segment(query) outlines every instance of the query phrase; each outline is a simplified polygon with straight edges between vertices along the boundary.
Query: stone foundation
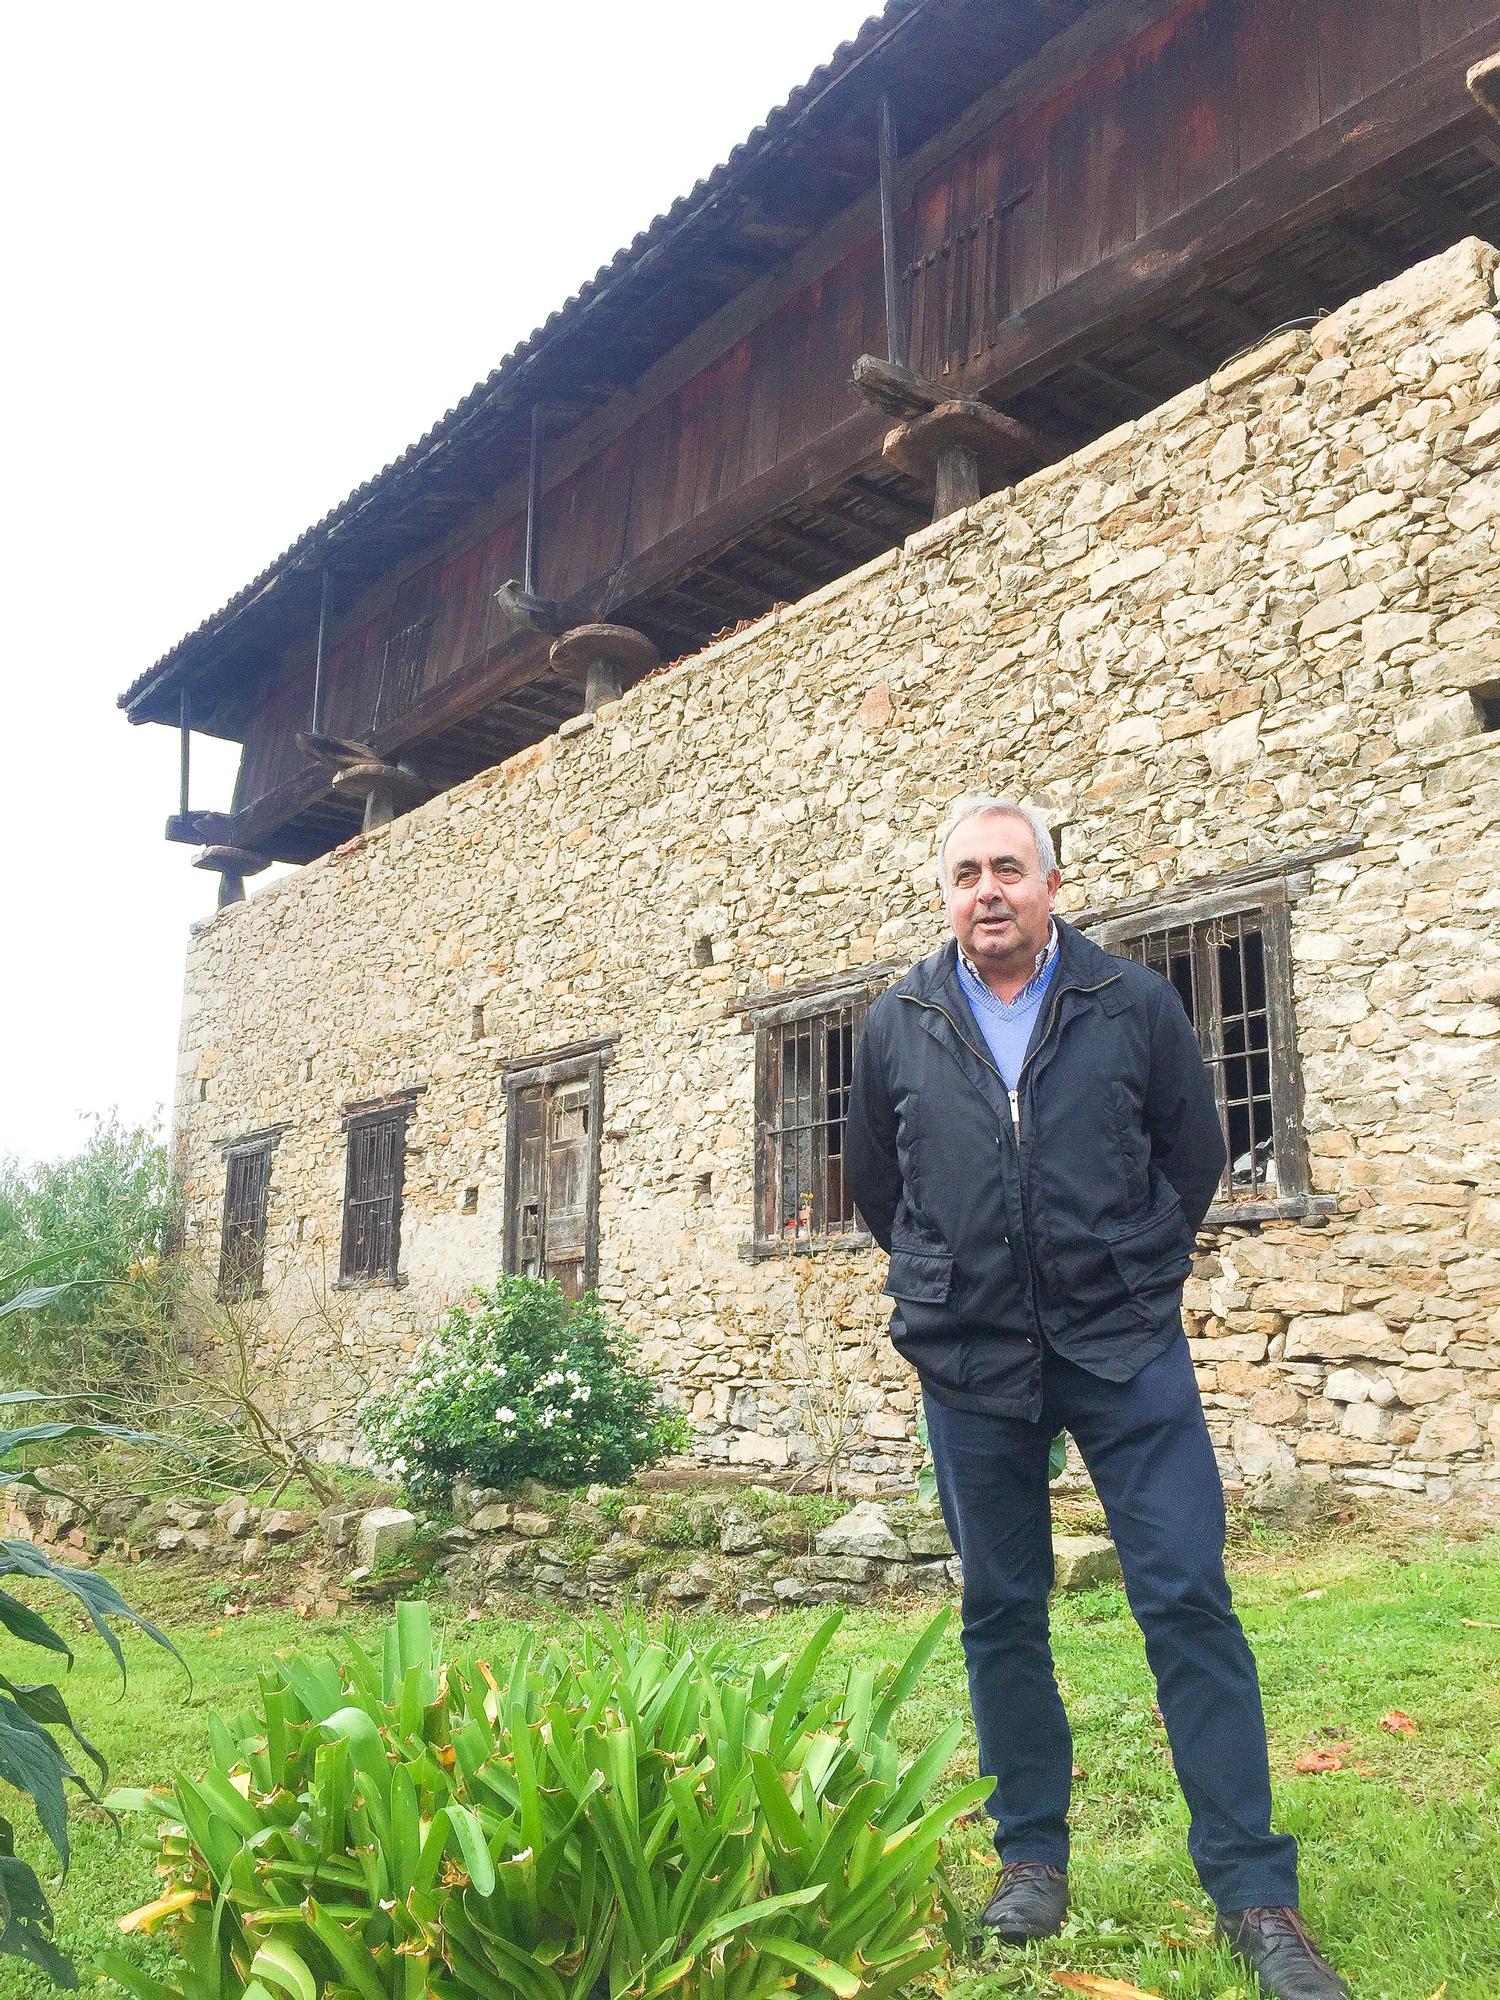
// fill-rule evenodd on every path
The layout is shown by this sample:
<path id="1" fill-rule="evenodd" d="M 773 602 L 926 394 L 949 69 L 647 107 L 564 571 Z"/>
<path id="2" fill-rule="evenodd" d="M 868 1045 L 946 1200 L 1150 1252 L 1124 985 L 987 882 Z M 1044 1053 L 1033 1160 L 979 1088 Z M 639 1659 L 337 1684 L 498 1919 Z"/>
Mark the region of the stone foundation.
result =
<path id="1" fill-rule="evenodd" d="M 269 1193 L 268 1312 L 290 1273 L 339 1246 L 344 1106 L 420 1086 L 408 1133 L 400 1282 L 341 1295 L 352 1335 L 375 1341 L 393 1369 L 448 1304 L 501 1267 L 506 1061 L 604 1035 L 617 1038 L 604 1080 L 599 1286 L 693 1418 L 703 1460 L 774 1468 L 810 1458 L 802 1414 L 837 1349 L 859 1380 L 859 1471 L 876 1478 L 911 1466 L 915 1384 L 883 1341 L 882 1258 L 869 1248 L 751 1261 L 754 1043 L 735 1002 L 863 965 L 913 962 L 941 938 L 932 839 L 948 800 L 967 789 L 1019 793 L 1063 831 L 1066 911 L 1341 844 L 1290 906 L 1293 989 L 1313 1190 L 1324 1209 L 1205 1234 L 1185 1307 L 1215 1438 L 1233 1475 L 1328 1479 L 1444 1497 L 1492 1476 L 1500 1433 L 1500 732 L 1500 399 L 1494 251 L 1471 240 L 1305 330 L 1280 334 L 1195 389 L 1024 482 L 914 536 L 903 549 L 647 681 L 546 741 L 200 925 L 189 951 L 175 1135 L 193 1239 L 216 1258 L 227 1141 L 280 1126 Z M 288 1392 L 316 1403 L 338 1362 L 335 1336 L 304 1351 Z"/>

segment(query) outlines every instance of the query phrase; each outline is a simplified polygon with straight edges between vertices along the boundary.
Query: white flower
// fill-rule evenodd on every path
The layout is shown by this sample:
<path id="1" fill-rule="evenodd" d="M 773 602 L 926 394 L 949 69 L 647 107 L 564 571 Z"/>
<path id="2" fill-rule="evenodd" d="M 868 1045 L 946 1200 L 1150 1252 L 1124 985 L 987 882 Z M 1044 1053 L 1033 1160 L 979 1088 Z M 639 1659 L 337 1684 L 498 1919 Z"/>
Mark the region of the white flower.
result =
<path id="1" fill-rule="evenodd" d="M 502 1405 L 496 1408 L 495 1415 L 496 1421 L 502 1424 L 510 1424 L 514 1422 L 516 1417 L 515 1411 L 508 1406 Z"/>

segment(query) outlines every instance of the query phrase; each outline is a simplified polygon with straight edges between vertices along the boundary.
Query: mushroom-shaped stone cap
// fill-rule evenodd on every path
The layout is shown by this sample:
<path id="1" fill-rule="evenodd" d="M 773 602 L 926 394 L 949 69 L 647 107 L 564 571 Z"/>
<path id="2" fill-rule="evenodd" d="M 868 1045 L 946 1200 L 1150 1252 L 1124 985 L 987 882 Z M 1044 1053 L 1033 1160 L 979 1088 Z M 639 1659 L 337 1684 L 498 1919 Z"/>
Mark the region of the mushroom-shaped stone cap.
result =
<path id="1" fill-rule="evenodd" d="M 253 851 L 226 845 L 215 845 L 204 848 L 193 860 L 192 867 L 222 874 L 250 875 L 260 872 L 270 865 L 269 858 Z"/>
<path id="2" fill-rule="evenodd" d="M 414 803 L 427 796 L 427 788 L 409 772 L 381 761 L 368 761 L 347 764 L 335 772 L 331 780 L 331 788 L 338 793 L 365 796 L 378 791 L 385 791 L 396 801 Z"/>
<path id="3" fill-rule="evenodd" d="M 645 634 L 634 628 L 600 622 L 575 626 L 555 640 L 549 654 L 550 663 L 561 672 L 583 679 L 591 666 L 602 663 L 612 666 L 624 677 L 649 671 L 661 662 L 656 647 Z"/>
<path id="4" fill-rule="evenodd" d="M 898 469 L 919 480 L 931 481 L 942 453 L 957 449 L 975 451 L 984 483 L 993 484 L 1011 474 L 1035 467 L 1044 456 L 1041 440 L 1029 427 L 974 399 L 963 398 L 944 403 L 890 430 L 883 443 L 883 456 Z"/>

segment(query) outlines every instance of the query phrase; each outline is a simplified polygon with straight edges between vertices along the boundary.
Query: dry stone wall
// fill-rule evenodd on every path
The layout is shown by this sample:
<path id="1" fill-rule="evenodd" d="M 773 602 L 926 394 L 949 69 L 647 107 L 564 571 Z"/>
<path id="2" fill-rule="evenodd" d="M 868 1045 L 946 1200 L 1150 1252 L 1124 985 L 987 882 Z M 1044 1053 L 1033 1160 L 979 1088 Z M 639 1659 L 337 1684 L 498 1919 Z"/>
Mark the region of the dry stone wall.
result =
<path id="1" fill-rule="evenodd" d="M 270 1184 L 267 1310 L 339 1243 L 344 1105 L 421 1086 L 409 1130 L 400 1284 L 347 1293 L 300 1345 L 294 1393 L 315 1403 L 338 1373 L 340 1343 L 368 1338 L 392 1369 L 442 1310 L 501 1264 L 506 1060 L 606 1034 L 618 1038 L 603 1089 L 600 1288 L 693 1417 L 702 1458 L 770 1469 L 806 1459 L 806 1381 L 827 1380 L 831 1340 L 863 1385 L 858 1468 L 878 1477 L 910 1465 L 915 1384 L 881 1339 L 883 1258 L 869 1249 L 751 1262 L 753 1042 L 735 1001 L 868 963 L 914 961 L 942 934 L 930 855 L 944 804 L 965 789 L 1009 791 L 1034 801 L 1064 833 L 1064 908 L 1097 907 L 1342 840 L 1359 847 L 1316 865 L 1291 909 L 1293 984 L 1313 1185 L 1332 1213 L 1207 1233 L 1184 1302 L 1211 1423 L 1231 1475 L 1310 1477 L 1445 1496 L 1492 1476 L 1500 1433 L 1500 734 L 1494 728 L 1500 671 L 1500 341 L 1493 250 L 1470 240 L 1307 329 L 1279 334 L 1192 391 L 793 607 L 646 681 L 613 705 L 198 927 L 189 952 L 176 1132 L 194 1236 L 216 1255 L 227 1140 L 280 1125 Z"/>

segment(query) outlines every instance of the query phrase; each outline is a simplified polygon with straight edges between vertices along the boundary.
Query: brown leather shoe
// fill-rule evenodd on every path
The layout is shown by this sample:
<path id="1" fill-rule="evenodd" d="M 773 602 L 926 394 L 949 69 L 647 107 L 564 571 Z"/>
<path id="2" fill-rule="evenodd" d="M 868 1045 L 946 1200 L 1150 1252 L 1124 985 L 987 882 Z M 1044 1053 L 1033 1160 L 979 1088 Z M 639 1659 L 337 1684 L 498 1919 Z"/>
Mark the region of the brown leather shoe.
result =
<path id="1" fill-rule="evenodd" d="M 980 1924 L 995 1931 L 1005 1943 L 1018 1945 L 1059 1934 L 1068 1905 L 1067 1874 L 1041 1861 L 1020 1860 L 1002 1865 L 998 1887 L 980 1917 Z"/>
<path id="2" fill-rule="evenodd" d="M 1263 1907 L 1218 1913 L 1217 1929 L 1240 1961 L 1254 1971 L 1268 2000 L 1349 2000 L 1349 1988 L 1324 1959 L 1295 1909 L 1287 1907 Z"/>

